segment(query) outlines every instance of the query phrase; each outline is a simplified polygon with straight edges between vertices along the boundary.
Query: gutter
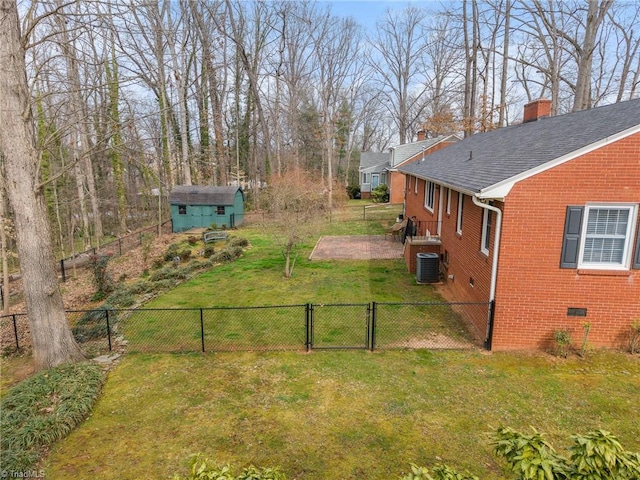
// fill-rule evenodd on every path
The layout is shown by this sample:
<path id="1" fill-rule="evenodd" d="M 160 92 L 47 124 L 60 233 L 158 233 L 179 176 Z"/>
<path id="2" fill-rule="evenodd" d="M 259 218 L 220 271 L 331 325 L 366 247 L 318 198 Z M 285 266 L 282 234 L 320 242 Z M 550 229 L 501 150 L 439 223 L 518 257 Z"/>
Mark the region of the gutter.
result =
<path id="1" fill-rule="evenodd" d="M 495 296 L 497 279 L 498 261 L 501 234 L 502 212 L 499 208 L 496 207 L 483 202 L 475 195 L 471 196 L 473 203 L 479 207 L 496 213 L 496 225 L 494 243 L 492 267 L 489 299 L 490 307 L 488 315 L 485 343 L 485 348 L 491 351 L 491 347 L 493 324 L 493 319 L 495 303 Z"/>

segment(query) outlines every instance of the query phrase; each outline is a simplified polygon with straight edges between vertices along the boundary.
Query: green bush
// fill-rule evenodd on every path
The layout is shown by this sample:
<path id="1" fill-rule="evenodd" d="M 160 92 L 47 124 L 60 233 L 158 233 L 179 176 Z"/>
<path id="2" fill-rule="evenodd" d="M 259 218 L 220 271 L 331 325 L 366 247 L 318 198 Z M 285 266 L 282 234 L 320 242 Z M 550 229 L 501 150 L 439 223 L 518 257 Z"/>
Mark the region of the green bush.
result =
<path id="1" fill-rule="evenodd" d="M 381 184 L 374 188 L 371 192 L 371 197 L 374 202 L 379 203 L 385 203 L 389 201 L 389 190 L 387 184 Z"/>
<path id="2" fill-rule="evenodd" d="M 361 194 L 360 186 L 358 185 L 350 185 L 346 187 L 346 191 L 349 198 L 352 199 L 356 199 L 360 198 Z"/>
<path id="3" fill-rule="evenodd" d="M 172 279 L 177 280 L 183 280 L 189 277 L 188 272 L 184 267 L 165 266 L 165 267 L 155 271 L 151 274 L 149 278 L 151 282 L 156 282 L 160 280 Z"/>
<path id="4" fill-rule="evenodd" d="M 544 439 L 544 435 L 534 429 L 532 434 L 528 435 L 520 433 L 508 427 L 500 427 L 491 434 L 491 444 L 496 455 L 505 460 L 514 480 L 636 480 L 640 479 L 640 454 L 624 450 L 617 438 L 610 433 L 602 430 L 598 430 L 582 435 L 572 435 L 573 444 L 569 449 L 571 457 L 567 458 L 557 453 L 551 444 Z M 445 465 L 435 465 L 430 473 L 428 468 L 411 465 L 411 472 L 400 480 L 478 480 L 477 476 L 466 473 L 462 474 Z"/>
<path id="5" fill-rule="evenodd" d="M 235 475 L 229 465 L 218 466 L 214 465 L 212 461 L 198 454 L 193 457 L 191 462 L 189 475 L 185 477 L 179 476 L 174 476 L 174 480 L 203 480 L 207 479 L 222 480 L 286 480 L 286 475 L 277 468 L 257 468 L 252 465 L 242 470 L 239 474 Z"/>
<path id="6" fill-rule="evenodd" d="M 8 391 L 0 402 L 0 464 L 3 472 L 23 472 L 37 469 L 42 452 L 52 444 L 64 437 L 84 419 L 91 410 L 99 394 L 104 378 L 104 373 L 98 365 L 90 362 L 63 366 L 41 372 L 25 380 Z"/>
<path id="7" fill-rule="evenodd" d="M 106 302 L 116 307 L 125 308 L 134 305 L 135 301 L 134 293 L 132 291 L 131 287 L 123 286 L 119 286 L 108 298 L 107 296 Z"/>
<path id="8" fill-rule="evenodd" d="M 109 317 L 110 325 L 113 326 L 117 320 L 116 314 L 113 311 L 113 306 L 105 304 L 99 309 L 88 311 L 84 313 L 72 328 L 72 332 L 76 340 L 80 343 L 84 343 L 93 340 L 104 338 L 108 336 L 106 315 L 105 311 L 109 310 Z"/>
<path id="9" fill-rule="evenodd" d="M 204 257 L 208 258 L 215 254 L 215 248 L 213 244 L 207 244 L 204 249 Z"/>

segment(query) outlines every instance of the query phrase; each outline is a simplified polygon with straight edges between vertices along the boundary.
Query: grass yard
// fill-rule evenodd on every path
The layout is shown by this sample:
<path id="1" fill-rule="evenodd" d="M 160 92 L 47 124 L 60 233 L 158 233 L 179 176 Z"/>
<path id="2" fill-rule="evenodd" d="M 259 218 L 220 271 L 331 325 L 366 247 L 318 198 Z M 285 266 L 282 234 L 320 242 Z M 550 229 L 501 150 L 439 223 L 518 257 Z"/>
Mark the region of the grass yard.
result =
<path id="1" fill-rule="evenodd" d="M 640 423 L 637 416 L 640 381 L 640 359 L 626 354 L 595 352 L 585 360 L 573 357 L 563 361 L 548 355 L 409 350 L 384 352 L 342 351 L 303 353 L 230 353 L 199 355 L 130 354 L 113 370 L 92 415 L 67 438 L 55 446 L 45 464 L 47 478 L 162 479 L 186 471 L 189 455 L 200 452 L 222 464 L 229 461 L 236 469 L 248 465 L 281 466 L 289 479 L 395 479 L 408 470 L 409 462 L 431 465 L 440 461 L 472 472 L 484 479 L 505 478 L 487 443 L 486 433 L 503 423 L 525 432 L 531 425 L 548 434 L 549 440 L 559 449 L 570 444 L 570 435 L 603 427 L 617 435 L 627 449 L 640 452 Z"/>

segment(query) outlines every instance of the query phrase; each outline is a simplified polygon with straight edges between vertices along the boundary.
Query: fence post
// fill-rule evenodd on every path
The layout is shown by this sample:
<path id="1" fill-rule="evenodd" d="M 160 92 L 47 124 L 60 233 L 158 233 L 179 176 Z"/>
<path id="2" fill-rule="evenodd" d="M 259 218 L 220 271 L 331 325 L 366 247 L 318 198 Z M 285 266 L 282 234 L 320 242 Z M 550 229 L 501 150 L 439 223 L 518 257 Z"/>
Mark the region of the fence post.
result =
<path id="1" fill-rule="evenodd" d="M 121 237 L 118 237 L 119 254 L 119 256 L 122 256 L 122 244 Z"/>
<path id="2" fill-rule="evenodd" d="M 204 354 L 205 350 L 205 346 L 204 329 L 203 310 L 204 309 L 200 308 L 200 316 L 201 336 L 201 341 L 202 351 Z"/>
<path id="3" fill-rule="evenodd" d="M 363 220 L 366 220 L 366 206 L 363 206 Z"/>
<path id="4" fill-rule="evenodd" d="M 63 283 L 66 282 L 66 274 L 64 264 L 64 259 L 61 259 L 60 261 L 61 273 L 62 277 L 62 281 Z"/>
<path id="5" fill-rule="evenodd" d="M 112 350 L 111 335 L 109 317 L 109 310 L 105 310 L 105 314 L 107 330 L 108 342 L 109 352 L 113 351 Z"/>
<path id="6" fill-rule="evenodd" d="M 370 346 L 370 350 L 373 352 L 375 349 L 376 324 L 377 310 L 377 306 L 376 302 L 371 302 L 371 323 Z"/>
<path id="7" fill-rule="evenodd" d="M 13 314 L 12 316 L 14 329 L 14 333 L 16 344 L 16 350 L 18 351 L 20 350 L 18 333 L 17 328 L 16 318 L 16 314 Z"/>
<path id="8" fill-rule="evenodd" d="M 309 303 L 305 304 L 305 348 L 308 353 L 310 349 L 310 312 Z"/>

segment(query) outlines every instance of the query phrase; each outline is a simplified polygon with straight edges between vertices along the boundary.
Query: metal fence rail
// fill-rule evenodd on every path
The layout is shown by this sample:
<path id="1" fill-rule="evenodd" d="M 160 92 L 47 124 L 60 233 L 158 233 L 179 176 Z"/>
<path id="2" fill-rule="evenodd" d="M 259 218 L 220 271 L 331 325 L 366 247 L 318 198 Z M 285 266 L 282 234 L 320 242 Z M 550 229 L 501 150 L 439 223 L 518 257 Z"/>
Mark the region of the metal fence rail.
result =
<path id="1" fill-rule="evenodd" d="M 88 356 L 113 351 L 144 352 L 206 352 L 221 351 L 343 349 L 467 349 L 479 347 L 479 343 L 470 326 L 487 320 L 489 311 L 489 303 L 371 303 L 357 304 L 311 304 L 241 307 L 188 308 L 180 309 L 127 309 L 68 311 L 67 317 L 75 337 Z M 0 317 L 2 352 L 7 355 L 28 347 L 28 320 L 25 313 Z"/>

